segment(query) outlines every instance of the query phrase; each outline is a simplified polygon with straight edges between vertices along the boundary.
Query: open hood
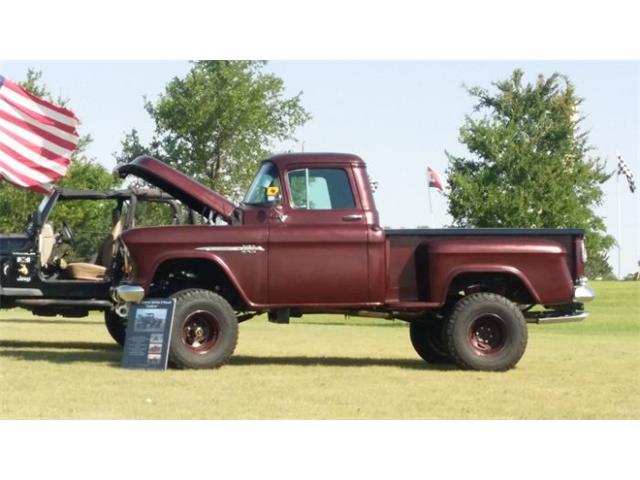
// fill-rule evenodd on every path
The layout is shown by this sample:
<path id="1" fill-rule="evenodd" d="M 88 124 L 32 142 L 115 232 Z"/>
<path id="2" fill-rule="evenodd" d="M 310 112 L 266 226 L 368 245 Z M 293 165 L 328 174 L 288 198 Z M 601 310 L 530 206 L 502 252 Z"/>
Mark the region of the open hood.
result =
<path id="1" fill-rule="evenodd" d="M 230 222 L 235 205 L 229 200 L 166 164 L 149 156 L 140 156 L 129 163 L 118 168 L 118 174 L 123 178 L 130 174 L 136 176 L 162 190 L 199 213 L 205 215 L 210 210 L 220 215 L 225 221 Z"/>

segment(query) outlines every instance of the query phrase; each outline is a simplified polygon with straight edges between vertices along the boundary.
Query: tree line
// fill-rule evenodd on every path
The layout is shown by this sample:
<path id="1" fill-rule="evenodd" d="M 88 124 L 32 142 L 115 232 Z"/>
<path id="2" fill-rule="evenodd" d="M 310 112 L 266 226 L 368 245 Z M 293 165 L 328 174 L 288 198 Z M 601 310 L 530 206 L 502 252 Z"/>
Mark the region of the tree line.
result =
<path id="1" fill-rule="evenodd" d="M 467 89 L 476 104 L 459 130 L 459 140 L 468 152 L 460 157 L 447 152 L 448 210 L 454 220 L 453 226 L 478 227 L 585 228 L 588 251 L 587 274 L 592 277 L 612 276 L 607 253 L 615 242 L 594 209 L 603 203 L 602 183 L 610 178 L 601 159 L 593 155 L 587 132 L 581 130 L 580 106 L 583 101 L 566 75 L 554 74 L 546 78 L 540 74 L 534 83 L 524 82 L 524 72 L 516 70 L 509 78 L 492 84 L 493 89 L 473 87 Z M 150 143 L 143 143 L 134 126 L 123 138 L 120 151 L 114 155 L 118 164 L 126 163 L 140 154 L 151 154 L 237 202 L 247 188 L 261 160 L 271 154 L 277 142 L 294 139 L 295 131 L 312 117 L 301 102 L 302 92 L 290 97 L 285 96 L 283 79 L 264 71 L 265 61 L 196 61 L 184 77 L 171 79 L 157 100 L 144 99 L 144 108 L 154 122 L 154 132 Z M 92 139 L 84 134 L 66 176 L 58 185 L 69 188 L 105 190 L 122 185 L 107 169 L 86 153 Z M 0 231 L 20 231 L 41 198 L 38 194 L 14 187 L 6 182 L 0 182 Z M 82 206 L 64 205 L 68 223 L 86 231 L 105 230 L 111 220 L 111 216 L 84 202 Z M 29 71 L 21 84 L 27 90 L 60 105 L 68 105 L 67 99 L 54 99 L 43 83 L 40 72 Z"/>

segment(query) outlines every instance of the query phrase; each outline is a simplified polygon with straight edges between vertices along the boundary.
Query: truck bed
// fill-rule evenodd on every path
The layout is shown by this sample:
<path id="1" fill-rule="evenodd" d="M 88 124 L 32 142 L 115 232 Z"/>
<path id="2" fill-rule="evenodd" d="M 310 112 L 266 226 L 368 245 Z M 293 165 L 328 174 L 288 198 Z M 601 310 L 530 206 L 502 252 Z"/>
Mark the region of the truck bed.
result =
<path id="1" fill-rule="evenodd" d="M 447 229 L 385 229 L 387 248 L 387 287 L 386 298 L 392 303 L 425 302 L 429 304 L 439 304 L 443 299 L 445 285 L 455 273 L 456 261 L 473 267 L 474 262 L 482 262 L 475 267 L 481 272 L 484 264 L 494 266 L 503 264 L 510 267 L 516 265 L 534 278 L 543 274 L 558 271 L 558 262 L 565 263 L 571 278 L 564 279 L 563 285 L 576 280 L 575 239 L 584 235 L 584 229 L 524 229 L 490 228 L 478 229 L 451 228 Z M 559 247 L 563 249 L 562 259 L 547 257 L 548 264 L 539 263 L 542 258 L 536 254 L 528 255 L 541 248 L 551 249 Z M 555 278 L 559 282 L 563 279 Z"/>

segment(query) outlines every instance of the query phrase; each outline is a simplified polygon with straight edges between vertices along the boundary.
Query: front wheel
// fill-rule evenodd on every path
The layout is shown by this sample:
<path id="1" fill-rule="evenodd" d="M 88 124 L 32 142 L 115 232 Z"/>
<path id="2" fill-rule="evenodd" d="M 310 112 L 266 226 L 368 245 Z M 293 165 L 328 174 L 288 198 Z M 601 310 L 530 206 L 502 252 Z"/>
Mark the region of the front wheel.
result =
<path id="1" fill-rule="evenodd" d="M 522 313 L 518 306 L 502 296 L 491 293 L 475 293 L 464 297 L 456 303 L 447 323 L 445 335 L 449 351 L 456 363 L 461 367 L 466 369 L 492 371 L 505 371 L 514 367 L 522 357 L 526 348 L 528 335 L 526 322 Z"/>
<path id="2" fill-rule="evenodd" d="M 126 337 L 127 319 L 121 317 L 114 312 L 110 310 L 105 311 L 105 323 L 107 330 L 111 336 L 120 346 L 124 346 Z"/>
<path id="3" fill-rule="evenodd" d="M 238 337 L 238 324 L 234 310 L 224 298 L 212 291 L 200 289 L 189 289 L 178 292 L 172 296 L 176 302 L 170 345 L 169 360 L 172 366 L 192 369 L 217 368 L 226 362 L 235 349 Z"/>

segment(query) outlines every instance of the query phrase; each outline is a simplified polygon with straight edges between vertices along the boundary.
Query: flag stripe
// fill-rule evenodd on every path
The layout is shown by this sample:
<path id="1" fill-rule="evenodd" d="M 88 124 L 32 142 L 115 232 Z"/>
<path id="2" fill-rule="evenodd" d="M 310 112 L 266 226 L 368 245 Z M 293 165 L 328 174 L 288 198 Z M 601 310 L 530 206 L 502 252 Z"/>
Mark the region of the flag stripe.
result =
<path id="1" fill-rule="evenodd" d="M 50 117 L 62 123 L 75 127 L 79 123 L 76 117 L 70 110 L 55 105 L 31 94 L 12 82 L 6 79 L 2 85 L 7 89 L 3 93 L 9 98 L 30 110 L 40 113 L 45 116 Z"/>
<path id="2" fill-rule="evenodd" d="M 0 162 L 0 176 L 19 186 L 27 188 L 31 186 L 28 180 L 23 181 L 18 177 L 14 175 L 4 167 L 4 164 Z"/>
<path id="3" fill-rule="evenodd" d="M 54 162 L 66 168 L 69 166 L 70 160 L 66 158 L 44 149 L 33 145 L 19 137 L 15 136 L 11 132 L 5 133 L 0 127 L 0 141 L 22 155 L 35 162 L 39 158 L 43 161 L 49 161 Z"/>
<path id="4" fill-rule="evenodd" d="M 30 111 L 11 101 L 5 97 L 0 97 L 0 108 L 8 113 L 25 121 L 30 122 L 36 122 L 35 125 L 45 129 L 44 125 L 50 128 L 55 128 L 55 131 L 47 130 L 73 142 L 73 138 L 78 136 L 75 133 L 76 129 L 73 127 L 54 120 L 48 117 L 42 115 L 36 112 Z"/>
<path id="5" fill-rule="evenodd" d="M 50 176 L 43 174 L 43 173 L 33 169 L 26 165 L 21 163 L 7 155 L 5 152 L 0 151 L 0 160 L 4 165 L 6 167 L 11 168 L 12 171 L 28 177 L 40 183 L 45 183 L 50 181 Z"/>
<path id="6" fill-rule="evenodd" d="M 33 126 L 0 110 L 0 125 L 7 129 L 24 138 L 34 144 L 41 144 L 49 150 L 63 156 L 70 155 L 73 151 L 75 147 L 74 143 L 64 140 L 59 137 L 36 126 Z"/>
<path id="7" fill-rule="evenodd" d="M 0 171 L 5 178 L 19 186 L 25 187 L 33 190 L 40 191 L 46 191 L 46 189 L 41 189 L 37 188 L 42 184 L 31 177 L 30 177 L 21 172 L 17 171 L 6 164 L 0 159 Z"/>
<path id="8" fill-rule="evenodd" d="M 39 156 L 44 160 L 52 161 L 66 167 L 69 165 L 70 161 L 67 157 L 58 155 L 43 148 L 32 144 L 26 141 L 20 137 L 6 131 L 0 126 L 0 142 L 4 143 L 14 150 L 33 161 L 37 161 Z"/>
<path id="9" fill-rule="evenodd" d="M 30 132 L 28 132 L 6 121 L 0 116 L 0 131 L 9 136 L 19 141 L 24 145 L 35 150 L 37 149 L 46 151 L 47 156 L 53 156 L 52 160 L 60 157 L 69 158 L 72 152 L 71 150 L 63 148 L 36 135 Z"/>
<path id="10" fill-rule="evenodd" d="M 66 173 L 67 167 L 59 164 L 36 156 L 33 160 L 22 155 L 9 147 L 4 143 L 0 142 L 0 151 L 18 161 L 47 175 L 62 176 Z"/>
<path id="11" fill-rule="evenodd" d="M 79 121 L 70 110 L 52 104 L 35 96 L 0 76 L 0 177 L 19 186 L 40 192 L 48 192 L 54 182 L 66 174 L 71 156 L 78 146 L 79 138 L 76 129 Z"/>

